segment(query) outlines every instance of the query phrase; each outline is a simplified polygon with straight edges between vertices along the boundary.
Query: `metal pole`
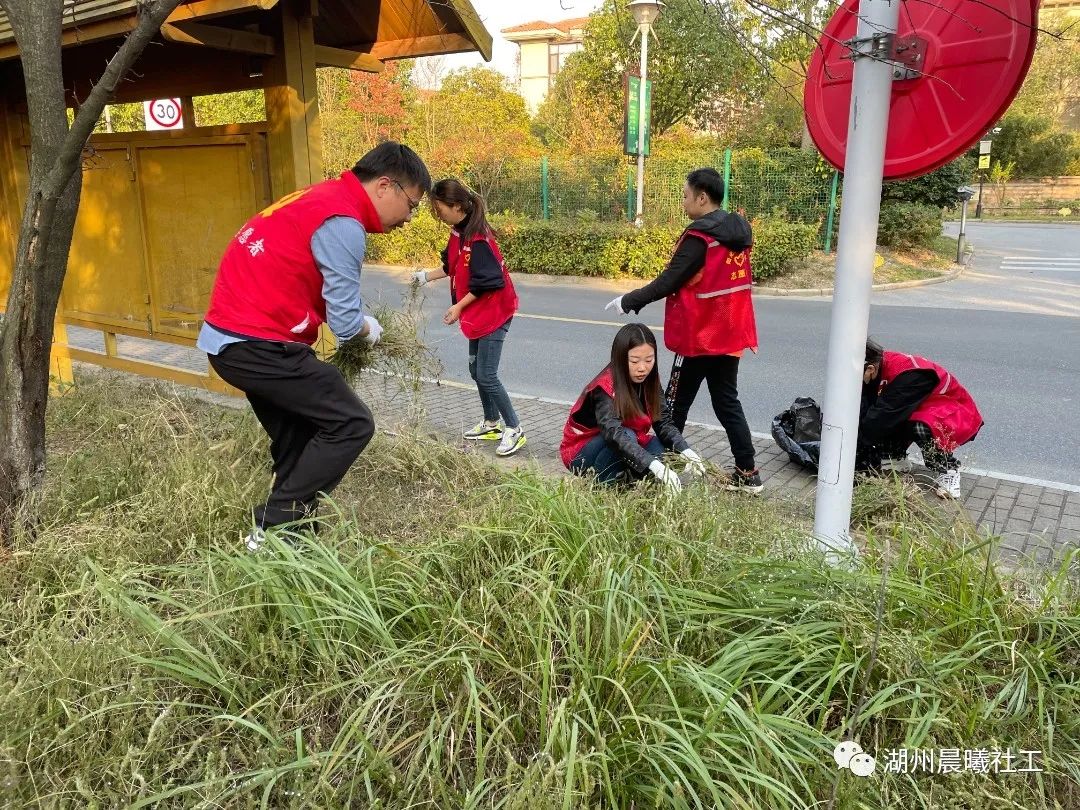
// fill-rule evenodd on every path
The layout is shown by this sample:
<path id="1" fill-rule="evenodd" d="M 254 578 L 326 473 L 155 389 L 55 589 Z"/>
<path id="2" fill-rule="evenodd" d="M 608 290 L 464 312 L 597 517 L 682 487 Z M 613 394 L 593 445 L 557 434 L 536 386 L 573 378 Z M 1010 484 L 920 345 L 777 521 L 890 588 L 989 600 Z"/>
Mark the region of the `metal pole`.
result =
<path id="1" fill-rule="evenodd" d="M 723 194 L 722 209 L 729 212 L 730 198 L 731 161 L 732 155 L 732 149 L 726 148 L 724 154 Z"/>
<path id="2" fill-rule="evenodd" d="M 640 66 L 638 132 L 638 151 L 635 225 L 640 228 L 643 224 L 643 205 L 645 160 L 646 96 L 649 25 L 642 22 L 639 26 L 639 32 L 641 41 Z"/>
<path id="3" fill-rule="evenodd" d="M 840 174 L 838 170 L 834 170 L 831 186 L 830 196 L 826 226 L 826 231 L 824 245 L 824 252 L 827 254 L 831 252 L 832 244 L 832 234 L 836 208 L 836 204 L 838 189 L 839 176 Z"/>
<path id="4" fill-rule="evenodd" d="M 543 155 L 541 164 L 542 202 L 542 215 L 544 220 L 550 220 L 549 162 L 548 157 Z"/>
<path id="5" fill-rule="evenodd" d="M 980 172 L 979 187 L 979 191 L 975 214 L 975 218 L 981 220 L 983 208 L 982 204 L 984 175 Z"/>
<path id="6" fill-rule="evenodd" d="M 626 214 L 628 222 L 634 222 L 635 188 L 634 170 L 628 166 L 627 171 L 627 195 Z"/>
<path id="7" fill-rule="evenodd" d="M 854 53 L 855 61 L 845 163 L 845 204 L 841 212 L 836 277 L 831 316 L 814 527 L 819 549 L 825 552 L 830 563 L 857 552 L 849 533 L 865 345 L 868 329 L 869 311 L 891 93 L 893 65 L 888 62 L 889 44 L 897 28 L 900 4 L 886 0 L 861 0 Z"/>
<path id="8" fill-rule="evenodd" d="M 962 263 L 965 244 L 965 233 L 967 217 L 968 198 L 965 196 L 962 202 L 962 206 L 960 226 L 957 248 L 957 256 L 956 261 L 958 264 Z"/>

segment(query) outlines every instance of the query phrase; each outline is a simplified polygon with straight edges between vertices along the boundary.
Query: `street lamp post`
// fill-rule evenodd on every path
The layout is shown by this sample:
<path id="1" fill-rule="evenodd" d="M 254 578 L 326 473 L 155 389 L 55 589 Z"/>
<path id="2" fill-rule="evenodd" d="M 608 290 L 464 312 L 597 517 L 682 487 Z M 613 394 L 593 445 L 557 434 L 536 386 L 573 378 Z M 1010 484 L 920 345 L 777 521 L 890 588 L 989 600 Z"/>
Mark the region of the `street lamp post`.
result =
<path id="1" fill-rule="evenodd" d="M 638 96 L 637 188 L 635 225 L 640 228 L 643 223 L 643 201 L 645 154 L 647 65 L 648 53 L 648 41 L 652 26 L 659 16 L 663 4 L 657 0 L 631 0 L 629 7 L 638 26 L 635 36 L 641 38 L 640 67 L 640 78 Z"/>

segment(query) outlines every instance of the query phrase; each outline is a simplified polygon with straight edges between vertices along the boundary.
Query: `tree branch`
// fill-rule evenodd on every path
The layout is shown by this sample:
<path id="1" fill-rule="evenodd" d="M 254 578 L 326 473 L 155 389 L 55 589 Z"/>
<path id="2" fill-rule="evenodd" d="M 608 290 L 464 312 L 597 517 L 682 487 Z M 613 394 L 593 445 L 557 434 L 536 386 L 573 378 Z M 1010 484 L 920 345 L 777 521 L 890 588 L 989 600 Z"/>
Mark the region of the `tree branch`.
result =
<path id="1" fill-rule="evenodd" d="M 181 0 L 143 0 L 138 7 L 138 23 L 109 62 L 102 76 L 78 111 L 61 147 L 56 163 L 47 178 L 42 191 L 47 196 L 59 196 L 76 170 L 84 146 L 92 132 L 106 105 L 112 97 L 118 85 L 171 13 L 180 4 Z"/>

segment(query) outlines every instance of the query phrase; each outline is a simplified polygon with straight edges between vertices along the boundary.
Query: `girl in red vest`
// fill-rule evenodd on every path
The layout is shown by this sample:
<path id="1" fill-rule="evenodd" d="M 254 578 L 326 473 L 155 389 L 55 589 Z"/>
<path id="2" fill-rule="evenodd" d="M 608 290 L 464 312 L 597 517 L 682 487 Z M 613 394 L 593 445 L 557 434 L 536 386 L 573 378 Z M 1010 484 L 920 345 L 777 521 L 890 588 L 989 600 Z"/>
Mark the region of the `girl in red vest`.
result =
<path id="1" fill-rule="evenodd" d="M 433 209 L 438 218 L 451 228 L 449 243 L 444 251 L 441 271 L 418 271 L 413 280 L 420 285 L 446 277 L 450 278 L 451 305 L 443 319 L 446 324 L 458 323 L 463 333 L 469 340 L 469 371 L 477 386 L 483 410 L 483 420 L 462 435 L 467 440 L 498 440 L 496 454 L 503 457 L 513 455 L 525 445 L 526 438 L 509 396 L 498 376 L 498 369 L 503 347 L 512 318 L 518 307 L 518 299 L 504 261 L 487 220 L 483 200 L 458 180 L 450 178 L 437 182 L 430 193 Z"/>
<path id="2" fill-rule="evenodd" d="M 906 462 L 907 449 L 913 442 L 920 447 L 926 467 L 936 475 L 935 490 L 940 497 L 957 499 L 961 497 L 959 462 L 952 453 L 956 448 L 973 440 L 983 425 L 981 414 L 967 390 L 944 368 L 922 357 L 885 350 L 874 341 L 868 340 L 865 353 L 863 404 L 859 433 L 860 444 L 873 446 L 883 458 L 883 466 L 899 470 Z"/>
<path id="3" fill-rule="evenodd" d="M 565 426 L 560 451 L 564 465 L 578 475 L 594 470 L 599 481 L 604 484 L 642 478 L 649 472 L 673 492 L 682 488 L 678 474 L 660 460 L 661 455 L 668 450 L 681 453 L 694 473 L 700 475 L 704 473 L 703 461 L 689 446 L 672 420 L 663 395 L 656 365 L 657 338 L 645 324 L 635 323 L 621 327 L 612 344 L 610 363 L 585 388 L 574 405 Z"/>

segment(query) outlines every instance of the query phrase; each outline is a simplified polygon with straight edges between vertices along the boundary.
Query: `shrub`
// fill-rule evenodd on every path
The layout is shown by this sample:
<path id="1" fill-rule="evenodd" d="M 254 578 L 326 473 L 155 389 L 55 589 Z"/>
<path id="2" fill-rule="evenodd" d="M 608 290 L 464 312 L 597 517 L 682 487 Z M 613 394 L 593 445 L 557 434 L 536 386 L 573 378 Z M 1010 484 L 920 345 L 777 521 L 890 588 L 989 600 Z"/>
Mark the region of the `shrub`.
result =
<path id="1" fill-rule="evenodd" d="M 937 238 L 942 232 L 942 215 L 940 209 L 923 204 L 890 201 L 882 203 L 879 217 L 878 244 L 884 247 L 901 248 L 932 247 Z"/>
<path id="2" fill-rule="evenodd" d="M 440 252 L 446 245 L 448 237 L 448 228 L 436 218 L 427 205 L 423 205 L 416 213 L 412 220 L 407 226 L 382 234 L 372 235 L 369 239 L 367 260 L 377 263 L 438 267 L 440 263 Z"/>
<path id="3" fill-rule="evenodd" d="M 523 219 L 507 215 L 493 215 L 491 220 L 500 247 L 511 271 L 516 273 L 615 278 L 653 278 L 666 264 L 683 228 L 673 225 L 649 225 L 640 229 L 627 224 L 605 223 L 582 218 L 550 220 Z M 771 217 L 755 221 L 754 274 L 759 280 L 789 271 L 793 263 L 809 255 L 818 242 L 818 226 Z M 446 243 L 448 232 L 427 209 L 421 209 L 408 227 L 370 238 L 369 252 L 371 262 L 439 267 L 439 254 Z"/>
<path id="4" fill-rule="evenodd" d="M 756 219 L 753 224 L 754 233 L 753 272 L 756 280 L 761 281 L 784 274 L 790 271 L 797 262 L 809 256 L 818 244 L 818 225 L 796 222 L 789 222 L 777 217 Z"/>

